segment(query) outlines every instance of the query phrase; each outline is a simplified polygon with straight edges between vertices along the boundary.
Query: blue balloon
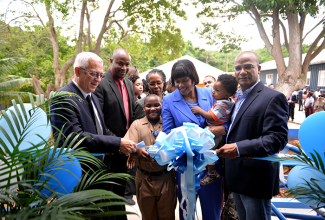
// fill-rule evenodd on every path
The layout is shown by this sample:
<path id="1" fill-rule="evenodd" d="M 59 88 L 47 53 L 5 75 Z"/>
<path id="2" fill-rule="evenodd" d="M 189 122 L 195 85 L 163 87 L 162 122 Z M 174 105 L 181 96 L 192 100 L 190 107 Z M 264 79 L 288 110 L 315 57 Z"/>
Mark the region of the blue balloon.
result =
<path id="1" fill-rule="evenodd" d="M 43 143 L 42 137 L 46 142 L 49 138 L 51 133 L 51 125 L 49 121 L 47 124 L 47 116 L 45 112 L 40 108 L 36 108 L 34 113 L 30 116 L 29 112 L 32 108 L 32 104 L 24 103 L 24 107 L 26 111 L 27 119 L 27 123 L 23 116 L 23 126 L 19 123 L 20 129 L 29 128 L 21 135 L 20 135 L 16 126 L 14 122 L 12 114 L 9 110 L 14 111 L 16 116 L 18 119 L 16 111 L 13 106 L 9 108 L 6 112 L 9 118 L 13 125 L 16 134 L 18 139 L 23 135 L 27 134 L 23 142 L 19 146 L 19 151 L 24 150 L 38 144 Z M 1 117 L 0 124 L 7 133 L 10 139 L 13 143 L 14 147 L 16 147 L 17 143 L 16 139 L 14 137 L 13 133 L 12 133 L 8 124 L 4 117 Z M 13 151 L 13 147 L 5 136 L 3 132 L 0 132 L 0 137 L 8 148 L 11 153 Z M 22 111 L 20 105 L 17 105 L 21 113 Z M 43 147 L 45 143 L 39 147 L 39 149 Z M 38 137 L 41 136 L 42 138 Z"/>
<path id="2" fill-rule="evenodd" d="M 322 158 L 323 159 L 325 159 L 324 155 L 325 149 L 324 133 L 325 117 L 325 111 L 321 112 L 315 113 L 310 116 L 304 120 L 300 127 L 298 137 L 299 135 L 299 141 L 302 148 L 305 153 L 311 158 L 311 154 L 309 153 L 314 153 L 315 156 L 315 154 L 314 150 L 318 152 Z"/>
<path id="3" fill-rule="evenodd" d="M 297 186 L 302 187 L 308 187 L 306 184 L 305 180 L 309 182 L 310 182 L 311 178 L 318 180 L 320 181 L 316 181 L 316 182 L 322 190 L 325 190 L 325 175 L 322 173 L 314 169 L 310 168 L 305 165 L 296 165 L 290 172 L 287 179 L 287 185 L 289 189 L 293 189 L 292 188 Z M 317 202 L 314 200 L 308 202 L 308 195 L 304 196 L 300 196 L 295 198 L 300 201 L 300 202 L 308 205 L 315 206 L 317 205 Z M 322 203 L 318 206 L 325 206 L 325 203 Z"/>
<path id="4" fill-rule="evenodd" d="M 65 195 L 71 193 L 76 186 L 80 178 L 81 178 L 82 172 L 80 164 L 76 157 L 74 156 L 70 153 L 64 153 L 64 155 L 57 156 L 60 153 L 56 152 L 54 158 L 58 158 L 60 160 L 65 160 L 69 159 L 73 160 L 73 161 L 60 164 L 59 166 L 53 167 L 48 171 L 48 174 L 53 175 L 58 181 L 51 177 L 47 183 L 48 186 L 52 188 L 55 192 L 62 193 Z M 50 190 L 44 188 L 44 189 L 40 190 L 43 195 L 48 196 L 52 193 L 51 192 Z M 40 179 L 44 181 L 47 177 L 48 176 L 44 176 Z M 50 152 L 49 157 L 53 154 L 53 148 Z M 71 173 L 67 172 L 68 169 Z M 58 152 L 61 149 L 57 149 Z M 61 182 L 62 186 L 59 184 Z M 74 175 L 70 174 L 73 173 Z"/>

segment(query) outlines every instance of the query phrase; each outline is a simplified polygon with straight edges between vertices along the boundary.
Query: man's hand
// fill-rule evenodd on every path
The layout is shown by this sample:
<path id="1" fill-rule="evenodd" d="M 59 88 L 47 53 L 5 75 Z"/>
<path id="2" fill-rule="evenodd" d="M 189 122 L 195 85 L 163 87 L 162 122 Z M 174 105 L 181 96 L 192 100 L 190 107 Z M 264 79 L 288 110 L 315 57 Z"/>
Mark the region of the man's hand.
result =
<path id="1" fill-rule="evenodd" d="M 130 170 L 131 169 L 135 166 L 135 158 L 131 156 L 129 156 L 127 162 L 127 166 Z"/>
<path id="2" fill-rule="evenodd" d="M 137 148 L 136 144 L 132 141 L 122 138 L 121 139 L 120 148 L 120 152 L 122 152 L 124 154 L 128 155 L 132 153 L 135 153 L 137 149 Z"/>
<path id="3" fill-rule="evenodd" d="M 202 109 L 199 107 L 194 107 L 192 109 L 191 107 L 191 111 L 194 113 L 192 114 L 200 114 L 200 113 Z"/>
<path id="4" fill-rule="evenodd" d="M 150 156 L 150 155 L 146 150 L 145 148 L 138 148 L 137 150 L 137 154 L 140 159 L 146 162 L 154 162 L 154 161 Z"/>
<path id="5" fill-rule="evenodd" d="M 221 148 L 216 150 L 218 156 L 225 158 L 232 159 L 238 157 L 238 153 L 237 151 L 236 144 L 232 143 L 233 144 L 227 144 L 222 147 Z"/>
<path id="6" fill-rule="evenodd" d="M 216 136 L 214 137 L 218 137 L 222 135 L 225 135 L 226 133 L 227 132 L 225 127 L 223 126 L 206 126 L 209 128 L 210 132 L 211 132 Z"/>

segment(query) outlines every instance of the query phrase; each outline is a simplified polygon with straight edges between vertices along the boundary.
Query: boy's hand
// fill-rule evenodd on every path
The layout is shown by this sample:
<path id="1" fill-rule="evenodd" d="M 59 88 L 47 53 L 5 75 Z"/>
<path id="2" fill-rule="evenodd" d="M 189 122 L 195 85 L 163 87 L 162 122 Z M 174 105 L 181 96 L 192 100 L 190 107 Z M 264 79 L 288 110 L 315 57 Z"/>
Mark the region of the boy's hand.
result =
<path id="1" fill-rule="evenodd" d="M 191 108 L 191 111 L 195 114 L 200 114 L 200 113 L 202 109 L 199 107 L 195 107 Z"/>
<path id="2" fill-rule="evenodd" d="M 127 166 L 130 170 L 131 169 L 134 167 L 135 163 L 135 158 L 131 156 L 129 156 L 127 162 Z"/>
<path id="3" fill-rule="evenodd" d="M 147 152 L 145 148 L 138 148 L 137 151 L 138 157 L 142 160 L 146 162 L 154 162 L 154 161 L 150 156 L 148 152 Z"/>

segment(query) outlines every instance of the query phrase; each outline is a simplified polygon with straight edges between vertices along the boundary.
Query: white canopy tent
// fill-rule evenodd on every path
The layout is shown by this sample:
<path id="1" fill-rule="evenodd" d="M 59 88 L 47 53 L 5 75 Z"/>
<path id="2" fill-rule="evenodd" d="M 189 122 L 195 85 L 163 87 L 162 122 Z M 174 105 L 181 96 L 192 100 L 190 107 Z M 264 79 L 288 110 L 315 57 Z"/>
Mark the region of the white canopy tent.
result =
<path id="1" fill-rule="evenodd" d="M 162 71 L 165 73 L 167 81 L 168 81 L 171 75 L 171 69 L 175 62 L 182 59 L 187 59 L 193 62 L 199 76 L 199 84 L 203 84 L 203 78 L 204 80 L 205 76 L 210 75 L 214 76 L 216 78 L 216 80 L 219 75 L 224 73 L 224 72 L 203 62 L 192 57 L 188 55 L 186 55 L 180 58 L 169 62 L 155 68 L 156 69 L 164 70 Z M 144 72 L 139 75 L 141 79 L 145 79 L 147 74 L 152 70 L 149 70 Z"/>

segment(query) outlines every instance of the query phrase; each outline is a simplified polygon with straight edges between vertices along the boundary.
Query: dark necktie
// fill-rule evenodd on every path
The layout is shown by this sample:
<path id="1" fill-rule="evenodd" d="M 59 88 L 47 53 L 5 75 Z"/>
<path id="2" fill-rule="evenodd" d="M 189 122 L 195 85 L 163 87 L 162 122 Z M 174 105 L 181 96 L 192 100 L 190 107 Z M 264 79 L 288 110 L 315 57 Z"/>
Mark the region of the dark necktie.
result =
<path id="1" fill-rule="evenodd" d="M 89 94 L 86 98 L 86 99 L 88 103 L 89 110 L 90 112 L 94 123 L 96 123 L 94 112 L 94 110 L 92 104 L 90 95 Z"/>

